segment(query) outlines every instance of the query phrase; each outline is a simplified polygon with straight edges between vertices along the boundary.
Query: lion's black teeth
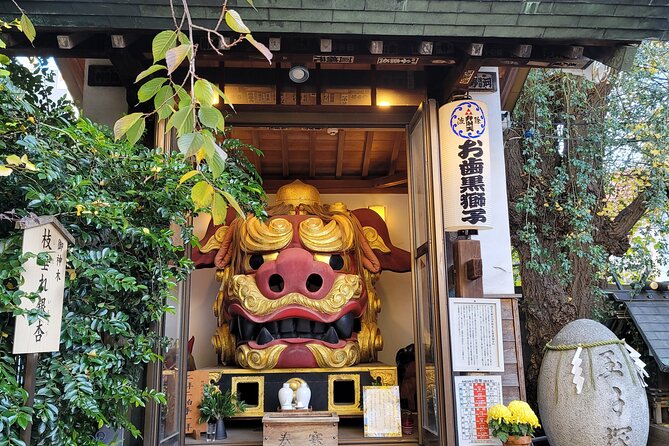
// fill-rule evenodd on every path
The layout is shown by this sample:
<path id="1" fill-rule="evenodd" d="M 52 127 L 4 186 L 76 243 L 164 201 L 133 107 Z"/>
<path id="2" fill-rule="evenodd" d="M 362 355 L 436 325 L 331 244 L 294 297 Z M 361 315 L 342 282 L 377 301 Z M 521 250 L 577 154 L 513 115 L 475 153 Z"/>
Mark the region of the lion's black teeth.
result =
<path id="1" fill-rule="evenodd" d="M 349 339 L 356 330 L 356 324 L 360 320 L 355 318 L 352 313 L 348 313 L 338 320 L 331 323 L 325 323 L 303 318 L 290 318 L 262 323 L 256 323 L 241 316 L 235 316 L 231 322 L 231 331 L 237 335 L 237 342 L 247 342 L 255 339 L 259 345 L 263 345 L 276 339 L 305 338 L 324 341 L 330 343 L 336 343 L 341 339 Z"/>
<path id="2" fill-rule="evenodd" d="M 259 345 L 263 345 L 268 343 L 274 340 L 274 339 L 270 333 L 267 329 L 267 328 L 263 327 L 260 331 L 256 340 L 257 344 Z"/>
<path id="3" fill-rule="evenodd" d="M 354 317 L 352 313 L 347 313 L 338 320 L 332 324 L 336 330 L 339 338 L 347 339 L 351 337 L 353 327 L 354 323 Z"/>
<path id="4" fill-rule="evenodd" d="M 307 319 L 304 319 L 298 318 L 296 323 L 296 331 L 299 333 L 310 333 L 311 331 L 311 321 Z"/>
<path id="5" fill-rule="evenodd" d="M 336 331 L 334 327 L 330 327 L 323 337 L 323 341 L 328 343 L 335 344 L 339 342 L 339 339 Z"/>
<path id="6" fill-rule="evenodd" d="M 238 329 L 241 340 L 246 340 L 253 339 L 257 329 L 257 324 L 244 318 L 240 316 L 238 319 Z"/>
<path id="7" fill-rule="evenodd" d="M 265 323 L 263 326 L 269 331 L 272 336 L 276 338 L 279 337 L 279 333 L 278 322 L 276 321 L 272 321 Z"/>
<path id="8" fill-rule="evenodd" d="M 293 318 L 287 318 L 289 319 L 284 319 L 279 321 L 279 330 L 283 336 L 283 333 L 288 334 L 294 331 L 294 322 Z M 282 337 L 286 337 L 288 336 L 284 336 Z"/>

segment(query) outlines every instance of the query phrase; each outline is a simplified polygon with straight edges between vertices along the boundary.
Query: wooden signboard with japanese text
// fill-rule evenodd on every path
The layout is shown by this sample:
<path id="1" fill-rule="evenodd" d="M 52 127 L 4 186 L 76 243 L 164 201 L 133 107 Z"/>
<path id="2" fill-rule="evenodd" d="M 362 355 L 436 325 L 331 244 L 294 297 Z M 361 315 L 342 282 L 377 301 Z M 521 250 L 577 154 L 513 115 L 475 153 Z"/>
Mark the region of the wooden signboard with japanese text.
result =
<path id="1" fill-rule="evenodd" d="M 37 255 L 45 253 L 51 258 L 39 265 L 37 257 L 32 257 L 23 264 L 24 271 L 22 275 L 23 283 L 20 288 L 24 293 L 35 293 L 39 296 L 34 300 L 22 297 L 21 308 L 25 310 L 30 310 L 37 308 L 48 314 L 49 318 L 40 318 L 30 324 L 27 317 L 20 315 L 16 317 L 13 354 L 19 354 L 49 352 L 55 352 L 59 350 L 68 244 L 73 240 L 71 235 L 52 217 L 38 217 L 30 220 L 25 224 L 20 223 L 19 227 L 24 228 L 24 233 L 22 250 L 23 254 L 30 253 Z"/>
<path id="2" fill-rule="evenodd" d="M 339 416 L 334 412 L 304 412 L 289 411 L 276 413 L 266 413 L 263 418 L 263 446 L 338 446 L 338 430 Z"/>
<path id="3" fill-rule="evenodd" d="M 187 378 L 186 405 L 186 427 L 185 432 L 188 434 L 194 434 L 195 439 L 199 438 L 199 433 L 206 431 L 206 423 L 199 423 L 200 411 L 198 408 L 202 400 L 205 385 L 209 383 L 209 372 L 204 370 L 202 371 L 189 371 Z"/>

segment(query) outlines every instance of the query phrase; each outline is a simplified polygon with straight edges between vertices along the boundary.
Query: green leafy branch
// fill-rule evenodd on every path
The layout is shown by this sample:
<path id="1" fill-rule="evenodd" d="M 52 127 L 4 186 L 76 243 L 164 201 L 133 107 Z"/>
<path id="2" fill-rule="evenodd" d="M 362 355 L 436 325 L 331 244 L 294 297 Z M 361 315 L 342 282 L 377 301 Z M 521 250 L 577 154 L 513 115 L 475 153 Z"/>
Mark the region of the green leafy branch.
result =
<path id="1" fill-rule="evenodd" d="M 180 185 L 197 176 L 197 181 L 191 188 L 191 198 L 197 210 L 210 210 L 214 224 L 222 224 L 226 216 L 228 204 L 234 208 L 239 215 L 244 216 L 244 212 L 233 194 L 226 190 L 219 180 L 226 168 L 227 152 L 219 143 L 219 136 L 225 137 L 225 117 L 215 104 L 224 103 L 234 109 L 223 91 L 215 84 L 197 75 L 195 62 L 199 46 L 194 43 L 193 34 L 195 30 L 206 33 L 209 46 L 220 55 L 222 49 L 227 49 L 246 40 L 256 48 L 271 62 L 272 54 L 263 44 L 255 40 L 237 11 L 228 8 L 227 1 L 223 3 L 218 21 L 212 29 L 194 23 L 186 0 L 182 0 L 183 14 L 181 20 L 177 20 L 174 4 L 170 3 L 176 29 L 160 31 L 152 41 L 153 64 L 138 75 L 135 82 L 145 81 L 138 90 L 139 104 L 153 100 L 153 110 L 147 113 L 135 112 L 121 118 L 114 124 L 114 135 L 117 140 L 124 136 L 132 145 L 139 140 L 145 129 L 147 116 L 156 115 L 158 120 L 166 120 L 166 131 L 175 130 L 178 148 L 185 157 L 192 159 L 195 167 L 181 178 Z M 228 44 L 220 29 L 224 21 L 230 30 L 240 35 Z M 182 65 L 186 65 L 186 73 L 181 83 L 175 74 Z M 187 34 L 181 31 L 184 24 L 187 28 Z M 255 8 L 252 0 L 246 1 Z"/>

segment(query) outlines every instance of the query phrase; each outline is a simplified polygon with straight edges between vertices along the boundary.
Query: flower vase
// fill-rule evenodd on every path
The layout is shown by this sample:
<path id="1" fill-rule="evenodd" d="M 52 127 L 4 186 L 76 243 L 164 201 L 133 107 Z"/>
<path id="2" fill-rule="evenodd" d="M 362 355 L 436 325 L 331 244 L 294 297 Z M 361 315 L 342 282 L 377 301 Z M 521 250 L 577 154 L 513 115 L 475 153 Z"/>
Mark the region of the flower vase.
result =
<path id="1" fill-rule="evenodd" d="M 278 397 L 281 409 L 284 410 L 289 410 L 293 409 L 292 405 L 293 395 L 293 391 L 290 387 L 290 383 L 283 383 L 282 387 L 278 393 Z"/>
<path id="2" fill-rule="evenodd" d="M 531 445 L 531 437 L 529 436 L 509 436 L 509 437 L 506 442 L 502 443 L 506 446 L 527 446 Z"/>
<path id="3" fill-rule="evenodd" d="M 297 409 L 308 409 L 311 396 L 311 390 L 308 386 L 306 382 L 302 382 L 300 386 L 297 390 Z"/>
<path id="4" fill-rule="evenodd" d="M 217 420 L 216 425 L 215 439 L 218 440 L 223 440 L 227 438 L 227 433 L 223 418 Z"/>

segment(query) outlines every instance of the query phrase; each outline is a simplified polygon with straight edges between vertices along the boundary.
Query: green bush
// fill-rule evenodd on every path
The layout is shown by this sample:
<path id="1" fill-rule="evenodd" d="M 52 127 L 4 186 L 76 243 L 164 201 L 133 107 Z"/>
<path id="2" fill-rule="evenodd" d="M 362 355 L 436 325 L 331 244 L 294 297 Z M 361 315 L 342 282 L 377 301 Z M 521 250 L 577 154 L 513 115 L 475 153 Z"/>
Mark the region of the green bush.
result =
<path id="1" fill-rule="evenodd" d="M 24 444 L 18 439 L 19 427 L 25 427 L 33 415 L 33 444 L 60 445 L 81 445 L 98 444 L 93 435 L 103 425 L 125 428 L 135 436 L 141 433 L 129 420 L 130 408 L 145 405 L 148 401 L 163 402 L 164 396 L 142 385 L 146 364 L 160 359 L 159 354 L 166 346 L 166 339 L 155 334 L 154 327 L 174 305 L 172 288 L 192 270 L 192 262 L 184 256 L 184 249 L 174 242 L 174 228 L 187 227 L 187 214 L 192 207 L 188 188 L 178 187 L 179 178 L 192 167 L 181 156 L 113 140 L 106 131 L 87 120 L 76 118 L 70 105 L 64 102 L 55 103 L 47 99 L 49 90 L 43 83 L 49 75 L 43 68 L 32 71 L 13 65 L 11 78 L 0 78 L 0 163 L 13 169 L 9 175 L 0 177 L 0 444 Z M 17 288 L 21 281 L 21 231 L 14 229 L 14 220 L 29 214 L 55 215 L 77 241 L 69 249 L 60 352 L 41 354 L 37 374 L 37 387 L 34 408 L 25 407 L 27 396 L 16 380 L 16 357 L 11 354 L 15 315 L 22 312 L 18 306 L 23 293 Z M 250 200 L 232 187 L 231 192 L 251 209 L 257 209 L 261 202 L 259 195 Z M 28 163 L 11 163 L 5 158 L 12 155 L 25 156 L 37 168 L 32 172 Z M 237 165 L 238 172 L 231 168 L 233 184 L 244 182 L 244 169 Z M 187 229 L 180 234 L 187 243 L 192 239 Z"/>

